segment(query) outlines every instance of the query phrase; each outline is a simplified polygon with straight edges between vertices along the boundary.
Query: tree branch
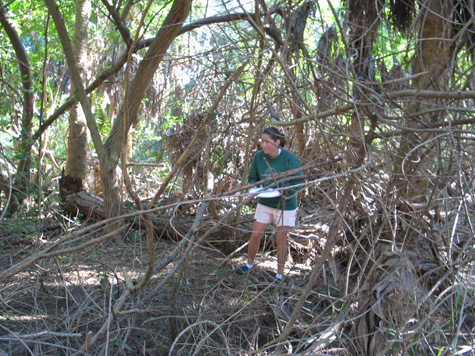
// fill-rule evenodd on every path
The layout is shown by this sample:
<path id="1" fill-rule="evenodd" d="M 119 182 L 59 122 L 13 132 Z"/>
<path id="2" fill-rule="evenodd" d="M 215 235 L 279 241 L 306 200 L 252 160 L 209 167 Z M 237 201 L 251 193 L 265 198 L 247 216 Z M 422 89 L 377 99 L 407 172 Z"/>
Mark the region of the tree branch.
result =
<path id="1" fill-rule="evenodd" d="M 213 24 L 232 22 L 247 19 L 247 15 L 242 13 L 237 14 L 232 14 L 221 16 L 215 16 L 199 20 L 191 24 L 182 27 L 178 34 L 179 35 L 186 33 L 200 27 Z M 121 69 L 127 61 L 128 49 L 125 49 L 113 63 L 111 66 L 102 71 L 90 85 L 85 89 L 87 94 L 91 93 L 96 89 L 108 78 L 112 75 L 120 71 Z M 33 135 L 33 139 L 37 140 L 52 123 L 53 123 L 73 105 L 75 104 L 77 98 L 71 97 L 57 109 L 50 116 L 43 124 Z M 138 42 L 134 49 L 134 53 L 135 53 L 144 48 L 150 47 L 155 38 L 151 38 Z M 271 12 L 272 13 L 277 12 L 277 9 Z M 253 16 L 253 14 L 249 14 L 249 16 Z M 266 14 L 261 15 L 266 17 Z"/>
<path id="2" fill-rule="evenodd" d="M 108 10 L 124 41 L 127 45 L 129 48 L 132 44 L 132 38 L 129 30 L 126 26 L 116 10 L 107 0 L 102 0 L 102 2 Z"/>
<path id="3" fill-rule="evenodd" d="M 99 130 L 96 124 L 92 111 L 91 106 L 82 82 L 73 49 L 64 23 L 55 0 L 45 0 L 45 3 L 49 10 L 55 23 L 57 32 L 60 39 L 70 72 L 72 81 L 77 89 L 76 94 L 78 96 L 86 118 L 87 124 L 99 158 L 99 160 L 103 160 L 105 155 L 104 147 Z"/>
<path id="4" fill-rule="evenodd" d="M 405 98 L 410 98 L 445 99 L 458 100 L 475 99 L 475 91 L 468 91 L 458 92 L 444 91 L 446 92 L 427 90 L 401 90 L 403 91 L 388 92 L 380 96 L 371 95 L 375 102 L 380 102 L 383 97 L 388 99 Z M 312 115 L 308 115 L 299 119 L 287 121 L 278 121 L 274 119 L 271 119 L 272 124 L 276 126 L 292 126 L 301 123 L 311 121 L 316 121 L 323 118 L 348 112 L 352 109 L 359 106 L 368 106 L 368 103 L 359 103 L 355 102 L 355 103 L 348 104 L 329 110 Z"/>

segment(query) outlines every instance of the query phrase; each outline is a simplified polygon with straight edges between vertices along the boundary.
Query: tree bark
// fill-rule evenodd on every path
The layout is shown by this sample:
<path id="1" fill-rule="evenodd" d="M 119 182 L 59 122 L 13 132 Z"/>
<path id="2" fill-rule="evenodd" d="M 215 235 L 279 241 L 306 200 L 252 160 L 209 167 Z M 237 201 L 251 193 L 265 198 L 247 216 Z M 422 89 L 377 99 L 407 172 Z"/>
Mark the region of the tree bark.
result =
<path id="1" fill-rule="evenodd" d="M 88 155 L 87 148 L 87 126 L 85 116 L 83 111 L 78 105 L 74 105 L 71 109 L 69 115 L 69 132 L 67 152 L 66 175 L 82 181 L 85 177 L 87 172 L 87 159 Z M 75 31 L 72 43 L 73 50 L 76 56 L 78 70 L 81 77 L 83 79 L 87 68 L 87 52 L 88 26 L 91 8 L 91 4 L 89 0 L 76 0 L 76 14 Z M 72 83 L 70 92 L 72 97 L 77 89 Z M 82 182 L 78 188 L 82 190 Z"/>
<path id="2" fill-rule="evenodd" d="M 451 3 L 433 0 L 427 2 L 420 14 L 419 21 L 419 36 L 413 61 L 413 73 L 415 77 L 414 84 L 416 90 L 426 90 L 431 87 L 435 90 L 446 90 L 447 80 L 447 65 L 453 48 L 451 38 L 452 34 L 451 17 Z M 394 184 L 400 197 L 407 201 L 424 203 L 426 199 L 427 185 L 426 169 L 432 166 L 434 156 L 421 151 L 423 142 L 428 142 L 434 134 L 429 132 L 422 134 L 415 132 L 407 132 L 399 148 L 399 152 L 396 156 L 394 171 Z M 415 98 L 409 105 L 407 110 L 410 115 L 406 119 L 408 127 L 418 127 L 421 123 L 429 125 L 435 121 L 439 121 L 439 115 L 445 115 L 444 111 L 438 114 L 434 113 L 427 115 L 417 113 L 429 112 L 433 104 L 429 101 Z M 412 239 L 405 237 L 405 243 L 410 244 Z"/>
<path id="3" fill-rule="evenodd" d="M 76 93 L 85 115 L 87 124 L 98 156 L 100 161 L 105 160 L 104 147 L 99 130 L 96 124 L 89 100 L 82 82 L 73 48 L 70 41 L 68 33 L 58 7 L 55 0 L 44 0 L 55 23 L 57 32 L 60 39 L 71 75 L 72 84 L 77 88 Z"/>
<path id="4" fill-rule="evenodd" d="M 357 84 L 354 85 L 353 94 L 354 98 L 362 102 L 368 102 L 366 96 L 369 91 L 368 88 L 374 80 L 374 61 L 372 55 L 373 42 L 376 38 L 377 29 L 379 24 L 381 13 L 377 12 L 383 10 L 383 0 L 363 0 L 362 2 L 354 1 L 350 1 L 348 10 L 350 15 L 351 31 L 351 37 L 349 45 L 353 52 L 357 54 L 354 59 L 352 65 L 353 76 Z M 352 112 L 348 144 L 349 154 L 347 158 L 353 165 L 358 166 L 364 161 L 367 153 L 367 148 L 365 142 L 364 126 L 369 114 L 356 108 Z"/>
<path id="5" fill-rule="evenodd" d="M 393 246 L 387 246 L 381 242 L 375 243 L 373 248 L 380 257 L 374 261 L 369 260 L 364 274 L 361 278 L 361 285 L 370 287 L 362 287 L 358 294 L 358 315 L 355 319 L 352 331 L 355 341 L 355 353 L 371 356 L 386 354 L 391 345 L 383 331 L 387 327 L 393 327 L 379 314 L 374 306 L 378 305 L 379 310 L 386 308 L 390 313 L 399 309 L 402 304 L 389 293 L 392 289 L 388 281 L 393 281 L 400 300 L 407 299 L 403 302 L 405 313 L 401 325 L 406 324 L 408 319 L 417 313 L 418 306 L 409 300 L 414 296 L 406 291 L 398 276 L 403 275 L 407 284 L 411 286 L 411 290 L 417 290 L 417 282 L 411 282 L 419 279 L 405 253 L 414 249 L 420 241 L 421 231 L 410 227 L 421 225 L 426 206 L 430 203 L 428 196 L 429 190 L 427 172 L 433 171 L 434 161 L 434 151 L 427 147 L 435 133 L 429 131 L 425 132 L 409 131 L 403 136 L 395 158 L 392 174 L 393 178 L 387 190 L 387 201 L 391 202 L 390 211 L 397 211 L 395 219 L 403 221 L 399 230 L 394 236 Z M 420 21 L 418 25 L 419 32 L 413 64 L 414 85 L 417 93 L 432 86 L 436 90 L 445 90 L 445 72 L 451 49 L 451 18 L 450 11 L 451 3 L 438 0 L 431 0 L 426 2 L 419 14 Z M 419 114 L 430 111 L 432 103 L 416 96 L 407 108 L 406 125 L 410 128 L 418 127 L 425 124 L 429 125 L 438 120 L 437 114 Z M 413 203 L 417 203 L 418 209 L 412 209 Z M 364 251 L 369 256 L 375 252 Z M 390 227 L 377 228 L 381 231 Z M 382 292 L 382 284 L 386 292 Z M 383 275 L 377 271 L 384 271 Z"/>

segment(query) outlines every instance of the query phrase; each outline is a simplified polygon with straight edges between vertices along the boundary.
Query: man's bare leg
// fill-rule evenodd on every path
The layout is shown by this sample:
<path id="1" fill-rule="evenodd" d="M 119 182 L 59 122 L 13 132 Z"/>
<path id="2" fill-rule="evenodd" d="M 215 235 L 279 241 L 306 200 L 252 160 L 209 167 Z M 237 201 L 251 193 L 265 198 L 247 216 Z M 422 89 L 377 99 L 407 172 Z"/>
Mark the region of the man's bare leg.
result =
<path id="1" fill-rule="evenodd" d="M 253 231 L 250 238 L 248 245 L 248 264 L 253 265 L 255 260 L 255 258 L 260 247 L 260 242 L 264 234 L 267 225 L 268 224 L 255 221 L 253 225 Z"/>

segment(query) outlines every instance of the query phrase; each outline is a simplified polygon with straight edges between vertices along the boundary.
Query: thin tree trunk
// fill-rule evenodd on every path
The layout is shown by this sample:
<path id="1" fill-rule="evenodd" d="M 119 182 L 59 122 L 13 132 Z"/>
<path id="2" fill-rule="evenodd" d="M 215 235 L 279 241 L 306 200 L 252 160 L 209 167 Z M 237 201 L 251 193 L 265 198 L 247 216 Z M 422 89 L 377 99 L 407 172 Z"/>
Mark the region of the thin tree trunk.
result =
<path id="1" fill-rule="evenodd" d="M 378 13 L 383 7 L 381 0 L 363 0 L 362 2 L 352 1 L 349 2 L 349 8 L 351 28 L 351 39 L 349 45 L 353 52 L 357 54 L 354 59 L 352 66 L 354 78 L 357 82 L 353 89 L 353 95 L 356 100 L 363 102 L 367 101 L 365 97 L 367 92 L 367 87 L 373 79 L 372 66 L 374 62 L 372 58 L 372 53 L 373 43 L 376 37 L 376 33 L 379 23 L 380 13 Z M 366 154 L 365 136 L 364 129 L 367 114 L 359 111 L 355 108 L 352 113 L 349 137 L 349 153 L 348 160 L 356 166 L 358 166 L 364 161 Z"/>
<path id="2" fill-rule="evenodd" d="M 55 23 L 57 32 L 60 39 L 71 75 L 71 79 L 76 89 L 76 93 L 85 115 L 88 128 L 100 161 L 106 160 L 104 147 L 94 116 L 92 112 L 90 103 L 83 84 L 81 78 L 73 48 L 70 41 L 69 36 L 60 12 L 55 0 L 44 0 Z"/>
<path id="3" fill-rule="evenodd" d="M 2 1 L 0 1 L 0 22 L 11 42 L 14 49 L 22 82 L 23 110 L 21 124 L 21 139 L 18 146 L 20 160 L 18 166 L 15 181 L 16 186 L 24 190 L 29 183 L 30 179 L 30 171 L 32 159 L 32 154 L 31 150 L 33 143 L 32 138 L 33 116 L 34 95 L 32 83 L 32 76 L 30 68 L 28 56 L 20 38 L 9 18 Z M 19 196 L 19 200 L 22 201 L 22 196 Z"/>
<path id="4" fill-rule="evenodd" d="M 76 104 L 71 107 L 69 114 L 69 124 L 67 148 L 66 174 L 62 174 L 60 185 L 61 189 L 61 196 L 66 211 L 70 210 L 75 211 L 77 206 L 68 206 L 68 195 L 78 193 L 84 189 L 84 185 L 83 181 L 87 173 L 87 160 L 88 156 L 87 147 L 87 124 L 84 112 L 81 107 Z M 81 78 L 85 77 L 87 62 L 87 52 L 88 26 L 91 8 L 91 4 L 89 0 L 76 0 L 76 16 L 75 31 L 72 43 L 73 50 L 77 61 L 77 67 Z M 73 96 L 76 91 L 76 87 L 73 82 L 71 85 L 70 95 Z"/>
<path id="5" fill-rule="evenodd" d="M 66 175 L 76 179 L 84 180 L 87 172 L 87 159 L 88 155 L 87 148 L 87 126 L 85 116 L 83 110 L 75 104 L 70 110 L 69 119 L 69 132 L 67 154 Z M 80 76 L 84 78 L 87 68 L 87 52 L 88 26 L 91 9 L 91 5 L 90 0 L 76 0 L 76 14 L 75 31 L 72 43 L 73 50 L 77 60 L 77 65 Z M 76 86 L 72 83 L 70 92 L 72 96 L 76 90 Z"/>
<path id="6" fill-rule="evenodd" d="M 452 5 L 438 0 L 427 1 L 419 17 L 419 39 L 415 57 L 413 61 L 414 86 L 419 90 L 425 90 L 431 87 L 436 90 L 445 90 L 446 84 L 446 67 L 452 51 L 450 9 Z M 407 133 L 404 138 L 395 159 L 394 176 L 394 185 L 399 196 L 406 201 L 425 204 L 428 187 L 427 168 L 432 166 L 434 156 L 431 149 L 424 151 L 426 145 L 421 144 L 429 141 L 434 134 L 429 133 L 422 135 L 414 133 Z M 442 119 L 433 114 L 429 116 L 417 116 L 406 120 L 406 124 L 410 127 L 416 127 L 423 123 L 429 123 Z M 408 106 L 408 113 L 415 113 L 430 109 L 430 102 L 416 98 Z M 411 244 L 412 239 L 405 236 L 405 246 Z M 415 213 L 412 218 L 417 218 Z"/>
<path id="7" fill-rule="evenodd" d="M 368 263 L 361 277 L 361 286 L 358 295 L 358 317 L 355 318 L 352 333 L 355 339 L 354 347 L 356 353 L 373 356 L 386 354 L 391 346 L 384 331 L 386 327 L 394 327 L 394 323 L 390 325 L 375 309 L 376 304 L 381 311 L 386 306 L 388 310 L 400 312 L 401 303 L 395 301 L 389 292 L 383 292 L 377 287 L 384 284 L 387 291 L 391 291 L 388 281 L 393 281 L 400 297 L 407 295 L 404 305 L 404 320 L 399 321 L 402 326 L 417 312 L 418 305 L 409 301 L 413 296 L 405 290 L 398 278 L 400 274 L 404 275 L 405 280 L 418 279 L 405 254 L 406 250 L 412 250 L 420 237 L 420 231 L 409 227 L 419 226 L 425 209 L 416 210 L 411 206 L 425 206 L 428 202 L 428 181 L 427 172 L 433 171 L 434 157 L 430 146 L 431 133 L 424 134 L 408 132 L 401 139 L 393 169 L 393 179 L 387 190 L 387 200 L 393 203 L 389 210 L 397 211 L 395 218 L 402 221 L 400 230 L 394 236 L 393 246 L 375 242 L 373 249 L 378 252 L 379 257 L 373 262 L 368 258 Z M 419 15 L 419 34 L 413 64 L 414 86 L 419 90 L 424 90 L 432 86 L 436 89 L 445 89 L 445 67 L 450 55 L 450 33 L 451 23 L 449 10 L 451 3 L 438 0 L 431 0 L 426 2 Z M 405 124 L 410 127 L 418 127 L 423 123 L 429 124 L 437 120 L 436 116 L 410 115 Z M 429 110 L 429 101 L 416 97 L 406 109 L 409 114 Z M 418 281 L 410 288 L 416 291 Z M 404 205 L 395 207 L 403 201 Z M 381 225 L 381 231 L 387 229 Z M 364 251 L 369 256 L 374 254 Z M 380 224 L 387 224 L 383 220 Z M 383 274 L 377 272 L 385 270 Z M 396 197 L 391 196 L 395 193 Z"/>
<path id="8" fill-rule="evenodd" d="M 86 116 L 86 121 L 92 137 L 100 163 L 100 172 L 106 213 L 108 217 L 119 215 L 121 211 L 120 187 L 116 174 L 116 170 L 123 143 L 125 142 L 124 137 L 136 119 L 136 114 L 143 96 L 151 81 L 155 72 L 162 60 L 174 38 L 178 35 L 183 23 L 187 16 L 191 7 L 191 0 L 175 0 L 169 13 L 143 60 L 140 64 L 136 75 L 133 80 L 124 105 L 120 111 L 107 142 L 103 145 L 97 126 L 94 120 L 89 102 L 81 80 L 67 32 L 57 6 L 55 0 L 44 0 L 53 17 L 71 73 L 73 82 L 77 89 L 77 94 Z"/>
<path id="9" fill-rule="evenodd" d="M 101 163 L 101 178 L 106 211 L 109 217 L 119 214 L 121 210 L 121 204 L 119 182 L 115 173 L 123 145 L 125 141 L 123 136 L 127 135 L 130 128 L 137 120 L 137 112 L 144 94 L 150 84 L 157 69 L 172 42 L 179 33 L 191 7 L 191 0 L 175 0 L 169 13 L 163 23 L 157 35 L 139 66 L 137 73 L 133 79 L 124 104 L 120 111 L 114 124 L 110 135 L 105 144 L 105 150 L 108 158 Z"/>

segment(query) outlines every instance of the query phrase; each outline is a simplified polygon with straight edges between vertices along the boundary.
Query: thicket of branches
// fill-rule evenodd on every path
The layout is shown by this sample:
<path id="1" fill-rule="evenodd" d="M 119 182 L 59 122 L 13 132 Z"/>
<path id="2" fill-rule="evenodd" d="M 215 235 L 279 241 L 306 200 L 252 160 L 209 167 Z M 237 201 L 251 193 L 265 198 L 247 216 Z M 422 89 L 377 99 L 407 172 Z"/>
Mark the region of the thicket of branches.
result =
<path id="1" fill-rule="evenodd" d="M 257 1 L 254 8 L 221 6 L 227 11 L 206 19 L 196 7 L 153 78 L 128 143 L 131 148 L 122 215 L 104 219 L 62 213 L 57 182 L 59 172 L 52 162 L 61 161 L 60 149 L 50 142 L 39 147 L 37 176 L 28 180 L 29 191 L 9 183 L 22 157 L 15 161 L 8 145 L 3 148 L 1 245 L 0 354 L 151 354 L 244 355 L 257 354 L 448 355 L 473 353 L 475 320 L 473 316 L 474 175 L 473 118 L 473 12 L 466 2 L 410 1 L 349 1 L 339 9 L 329 3 L 309 2 L 268 5 Z M 232 267 L 243 262 L 254 199 L 247 194 L 245 175 L 263 127 L 276 125 L 287 134 L 290 149 L 300 157 L 305 178 L 299 194 L 299 226 L 291 235 L 291 257 L 283 285 L 266 283 L 274 268 L 271 237 L 255 273 L 243 278 L 233 276 Z M 127 70 L 133 74 L 144 54 L 141 48 L 125 69 L 120 67 L 89 96 L 104 138 L 109 134 L 127 85 Z M 26 207 L 17 215 L 5 216 L 14 189 L 20 190 Z M 63 138 L 65 127 L 52 105 L 48 130 Z M 91 55 L 98 67 L 102 57 L 127 61 L 104 50 Z M 161 229 L 150 235 L 151 217 L 163 217 Z M 22 219 L 33 214 L 25 208 L 32 206 L 36 223 L 22 225 Z M 22 95 L 2 86 L 7 101 Z M 11 123 L 19 118 L 2 110 L 2 121 Z M 97 8 L 107 13 L 104 0 Z M 137 47 L 150 45 L 144 38 Z M 93 184 L 85 190 L 93 196 Z M 163 9 L 154 13 L 161 18 Z"/>

